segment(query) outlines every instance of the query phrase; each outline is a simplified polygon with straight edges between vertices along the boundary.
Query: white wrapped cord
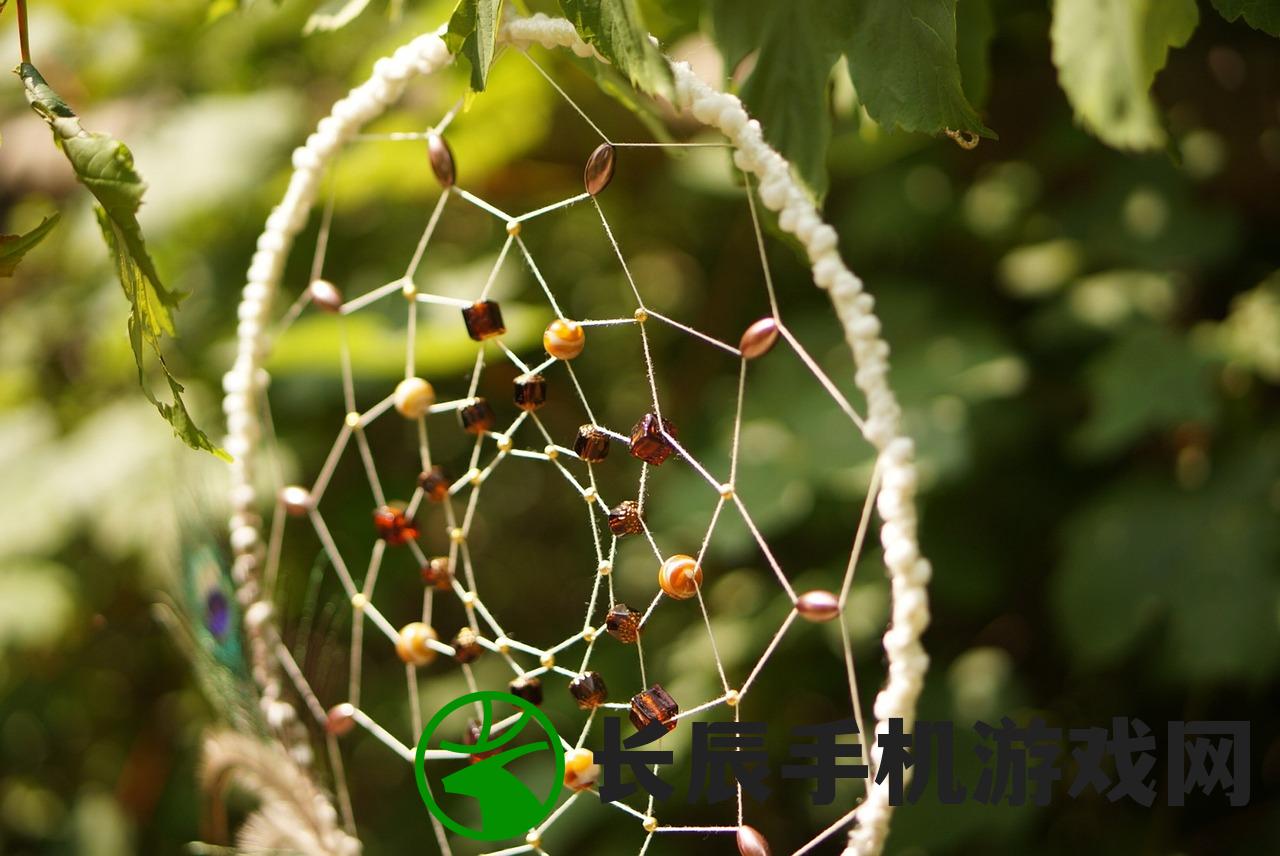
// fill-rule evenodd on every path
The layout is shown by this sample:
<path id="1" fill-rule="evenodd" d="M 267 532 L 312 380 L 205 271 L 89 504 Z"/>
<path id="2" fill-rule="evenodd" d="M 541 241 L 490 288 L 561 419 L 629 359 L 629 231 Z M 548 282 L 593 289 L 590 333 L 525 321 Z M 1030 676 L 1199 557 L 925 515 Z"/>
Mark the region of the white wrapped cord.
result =
<path id="1" fill-rule="evenodd" d="M 883 640 L 889 676 L 873 707 L 877 732 L 895 717 L 910 731 L 929 660 L 919 639 L 929 620 L 927 588 L 932 566 L 919 552 L 915 500 L 917 484 L 913 442 L 900 434 L 900 408 L 887 380 L 889 347 L 883 339 L 873 300 L 840 257 L 836 231 L 822 219 L 809 195 L 793 176 L 788 162 L 764 141 L 759 123 L 750 118 L 737 97 L 718 91 L 699 80 L 685 63 L 673 63 L 675 106 L 725 134 L 733 146 L 736 166 L 758 178 L 761 202 L 778 214 L 780 227 L 797 237 L 807 250 L 816 285 L 827 290 L 856 362 L 855 382 L 868 402 L 863 434 L 878 451 L 880 535 L 892 589 L 892 616 Z M 226 448 L 233 456 L 231 538 L 239 597 L 244 607 L 254 677 L 261 688 L 263 714 L 295 759 L 309 764 L 311 752 L 293 706 L 282 697 L 280 668 L 267 647 L 275 619 L 270 603 L 263 599 L 259 577 L 263 555 L 253 457 L 260 432 L 260 401 L 268 381 L 262 366 L 270 308 L 290 247 L 309 217 L 325 166 L 342 145 L 401 96 L 407 80 L 447 65 L 452 59 L 438 33 L 422 35 L 376 63 L 371 77 L 338 102 L 293 156 L 294 171 L 284 198 L 269 216 L 251 263 L 238 314 L 236 362 L 224 378 L 224 407 L 228 425 Z M 499 39 L 517 47 L 535 43 L 603 61 L 566 20 L 539 15 L 508 20 Z M 868 855 L 881 853 L 892 813 L 887 789 L 869 782 L 867 799 L 858 807 L 845 854 Z M 335 853 L 346 848 L 335 839 Z"/>

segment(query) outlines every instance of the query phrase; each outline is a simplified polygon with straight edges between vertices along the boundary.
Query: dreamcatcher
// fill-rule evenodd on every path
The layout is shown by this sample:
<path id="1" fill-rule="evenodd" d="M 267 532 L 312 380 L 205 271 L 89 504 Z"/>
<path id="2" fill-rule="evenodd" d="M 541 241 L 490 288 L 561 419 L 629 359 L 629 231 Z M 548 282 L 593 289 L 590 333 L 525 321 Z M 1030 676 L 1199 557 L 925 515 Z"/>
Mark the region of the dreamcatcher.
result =
<path id="1" fill-rule="evenodd" d="M 372 77 L 339 101 L 294 156 L 292 180 L 258 241 L 240 307 L 236 359 L 224 380 L 231 472 L 233 576 L 267 741 L 224 733 L 210 741 L 206 769 L 212 786 L 237 778 L 262 799 L 239 838 L 256 846 L 321 853 L 358 853 L 360 825 L 351 808 L 340 738 L 362 728 L 411 765 L 424 717 L 420 692 L 437 667 L 459 670 L 476 690 L 476 658 L 505 663 L 509 691 L 534 702 L 568 687 L 582 721 L 557 723 L 565 737 L 567 796 L 549 819 L 497 853 L 554 852 L 554 824 L 573 810 L 609 811 L 636 827 L 636 851 L 661 853 L 664 836 L 695 833 L 751 856 L 770 852 L 738 790 L 736 819 L 700 826 L 665 824 L 652 798 L 639 808 L 622 801 L 579 810 L 594 785 L 594 764 L 585 743 L 600 710 L 627 713 L 638 726 L 655 720 L 669 726 L 714 710 L 738 719 L 776 648 L 798 622 L 834 622 L 842 629 L 844 660 L 829 665 L 847 675 L 850 712 L 866 736 L 896 717 L 910 730 L 928 661 L 918 639 L 929 619 L 925 589 L 931 569 L 917 547 L 913 447 L 899 432 L 899 409 L 887 379 L 887 352 L 871 297 L 838 256 L 836 234 L 737 100 L 702 83 L 684 63 L 672 63 L 674 105 L 720 135 L 710 145 L 727 150 L 742 178 L 760 255 L 760 282 L 770 313 L 726 342 L 653 308 L 601 201 L 627 143 L 612 141 L 579 109 L 602 139 L 586 162 L 583 189 L 562 201 L 513 215 L 469 191 L 447 140 L 457 107 L 428 129 L 383 135 L 398 144 L 418 146 L 442 190 L 403 276 L 360 295 L 349 295 L 322 276 L 333 203 L 321 206 L 319 240 L 309 281 L 283 287 L 287 256 L 323 194 L 328 167 L 415 80 L 452 62 L 441 36 L 428 33 L 376 63 Z M 870 443 L 874 461 L 861 512 L 850 515 L 847 569 L 828 589 L 797 590 L 737 488 L 744 400 L 755 363 L 785 348 L 793 352 L 843 415 L 850 447 Z M 575 491 L 586 507 L 571 525 L 589 526 L 595 558 L 554 583 L 588 605 L 581 627 L 566 628 L 553 644 L 535 644 L 507 633 L 493 599 L 500 585 L 476 554 L 484 492 L 495 474 L 514 466 L 544 467 L 557 489 Z M 279 336 L 307 312 L 345 319 L 398 304 L 405 344 L 404 378 L 389 389 L 358 391 L 345 338 L 340 355 L 346 416 L 340 421 L 308 420 L 311 433 L 337 436 L 322 459 L 298 464 L 298 484 L 282 484 L 266 363 Z M 793 605 L 780 625 L 760 632 L 760 653 L 744 673 L 726 669 L 719 654 L 704 588 L 716 572 L 704 560 L 719 519 L 738 516 L 758 547 L 761 571 Z M 282 637 L 280 568 L 299 532 L 313 536 L 352 616 L 347 662 L 346 680 L 319 691 Z M 661 392 L 680 378 L 663 377 L 653 342 L 655 329 L 696 340 L 732 368 L 738 394 L 728 461 L 704 462 L 686 448 Z M 816 285 L 826 290 L 853 354 L 863 413 L 851 403 L 787 324 L 786 296 L 775 293 L 760 221 L 760 203 L 804 247 Z M 536 259 L 522 236 L 523 229 L 570 209 L 589 212 L 608 242 L 630 293 L 604 318 L 582 318 L 557 299 L 553 259 Z M 891 618 L 883 639 L 888 676 L 864 723 L 845 614 L 854 571 L 873 525 L 874 506 L 892 598 Z M 418 285 L 438 223 L 459 205 L 496 217 L 506 235 L 483 288 L 462 298 Z M 644 663 L 661 641 L 642 635 L 656 611 L 687 609 L 686 623 L 700 626 L 719 689 L 711 698 L 674 698 Z M 608 424 L 574 365 L 590 359 L 607 332 L 637 337 L 647 386 L 644 409 L 629 424 Z M 658 469 L 688 468 L 713 502 L 702 543 L 672 544 L 648 523 L 653 481 Z M 418 376 L 418 316 L 428 309 L 463 326 L 478 351 L 465 396 L 438 396 L 439 379 Z M 872 748 L 866 795 L 826 829 L 815 829 L 798 854 L 847 834 L 847 853 L 876 854 L 883 846 L 892 811 L 886 788 L 873 782 L 879 753 Z M 340 460 L 358 457 L 373 496 L 373 514 L 360 552 L 338 542 L 321 505 Z M 499 269 L 520 264 L 552 315 L 537 347 L 510 347 L 503 338 L 511 324 L 493 290 Z M 535 45 L 601 61 L 567 21 L 538 16 L 506 21 L 498 42 L 574 103 L 527 51 Z M 385 490 L 370 427 L 403 420 L 419 466 L 403 503 Z M 397 659 L 404 665 L 406 725 L 379 722 L 364 699 L 363 664 Z M 376 587 L 387 555 L 411 555 L 423 579 L 421 603 L 383 603 Z M 615 592 L 620 542 L 648 553 L 650 596 L 628 607 Z M 601 644 L 635 646 L 642 684 L 633 688 L 592 669 L 592 653 Z M 597 472 L 635 458 L 640 476 L 627 494 L 611 496 Z M 556 436 L 543 420 L 544 407 L 582 407 L 576 436 Z M 496 365 L 515 373 L 508 402 L 480 395 L 481 378 Z M 470 452 L 454 462 L 435 458 L 435 437 L 460 430 L 469 436 Z M 455 635 L 440 632 L 435 619 L 446 600 L 460 604 L 465 619 Z M 433 815 L 435 841 L 446 854 L 454 845 Z M 424 545 L 442 532 L 448 547 L 432 556 Z M 508 575 L 500 584 L 504 591 L 522 584 Z M 297 299 L 277 295 L 281 287 L 296 288 Z"/>

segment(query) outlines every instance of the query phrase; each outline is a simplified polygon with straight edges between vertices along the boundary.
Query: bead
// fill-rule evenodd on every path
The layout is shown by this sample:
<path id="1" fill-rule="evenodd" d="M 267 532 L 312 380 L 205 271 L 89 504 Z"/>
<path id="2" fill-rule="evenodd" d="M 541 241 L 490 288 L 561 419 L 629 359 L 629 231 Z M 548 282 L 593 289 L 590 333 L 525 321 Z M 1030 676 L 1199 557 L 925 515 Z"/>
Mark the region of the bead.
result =
<path id="1" fill-rule="evenodd" d="M 613 176 L 615 164 L 615 151 L 613 146 L 608 143 L 601 143 L 592 153 L 589 157 L 584 170 L 584 183 L 586 191 L 592 196 L 596 196 L 605 190 Z"/>
<path id="2" fill-rule="evenodd" d="M 513 238 L 519 237 L 522 229 L 521 221 L 512 219 L 508 221 L 505 227 L 507 234 Z"/>
<path id="3" fill-rule="evenodd" d="M 591 463 L 598 463 L 603 461 L 607 458 L 610 447 L 610 436 L 594 425 L 582 425 L 579 429 L 573 448 L 574 452 L 581 460 Z"/>
<path id="4" fill-rule="evenodd" d="M 639 506 L 635 501 L 626 500 L 608 512 L 608 525 L 611 532 L 618 537 L 638 534 L 644 531 L 644 526 Z"/>
<path id="5" fill-rule="evenodd" d="M 428 155 L 431 168 L 438 182 L 445 188 L 450 188 L 456 183 L 456 172 L 455 161 L 450 147 L 442 136 L 434 132 L 429 132 L 427 137 Z"/>
<path id="6" fill-rule="evenodd" d="M 576 701 L 579 708 L 585 710 L 593 709 L 606 701 L 607 697 L 607 688 L 601 675 L 597 672 L 592 671 L 580 674 L 569 683 L 569 691 Z"/>
<path id="7" fill-rule="evenodd" d="M 585 344 L 585 330 L 581 325 L 574 321 L 561 318 L 554 321 L 546 328 L 543 337 L 544 348 L 551 357 L 560 360 L 572 360 L 581 354 Z"/>
<path id="8" fill-rule="evenodd" d="M 443 467 L 439 465 L 434 465 L 419 475 L 418 484 L 422 488 L 427 499 L 434 502 L 443 502 L 449 494 L 451 483 Z"/>
<path id="9" fill-rule="evenodd" d="M 438 590 L 447 591 L 451 588 L 452 578 L 452 573 L 448 557 L 441 556 L 432 558 L 420 568 L 420 575 L 424 584 L 431 586 Z"/>
<path id="10" fill-rule="evenodd" d="M 474 341 L 481 341 L 502 335 L 506 330 L 499 305 L 496 301 L 486 300 L 476 302 L 461 310 L 468 334 Z"/>
<path id="11" fill-rule="evenodd" d="M 539 678 L 535 676 L 521 676 L 512 680 L 508 686 L 508 692 L 535 705 L 541 705 L 543 698 L 543 691 L 542 684 Z"/>
<path id="12" fill-rule="evenodd" d="M 314 502 L 310 492 L 305 488 L 297 485 L 283 487 L 279 494 L 279 498 L 289 516 L 305 516 L 314 506 Z"/>
<path id="13" fill-rule="evenodd" d="M 752 827 L 744 825 L 738 828 L 736 841 L 740 856 L 771 856 L 771 851 L 766 840 L 760 832 Z"/>
<path id="14" fill-rule="evenodd" d="M 656 722 L 662 723 L 668 732 L 674 729 L 676 725 L 675 717 L 679 712 L 679 707 L 675 700 L 658 684 L 654 684 L 651 688 L 632 697 L 629 718 L 638 731 Z"/>
<path id="15" fill-rule="evenodd" d="M 436 640 L 437 636 L 433 628 L 421 622 L 411 622 L 403 627 L 398 634 L 395 645 L 397 653 L 401 660 L 407 664 L 421 666 L 431 663 L 436 657 L 436 652 L 428 643 Z"/>
<path id="16" fill-rule="evenodd" d="M 461 408 L 460 415 L 463 429 L 469 433 L 477 435 L 484 434 L 492 428 L 496 418 L 492 407 L 484 397 L 476 397 L 468 404 Z"/>
<path id="17" fill-rule="evenodd" d="M 613 606 L 606 617 L 606 631 L 625 645 L 636 641 L 640 633 L 642 615 L 622 602 Z"/>
<path id="18" fill-rule="evenodd" d="M 658 827 L 658 822 L 657 818 L 651 815 L 646 815 L 642 821 L 642 828 L 649 833 L 653 833 Z"/>
<path id="19" fill-rule="evenodd" d="M 355 725 L 354 714 L 356 709 L 349 703 L 341 703 L 330 708 L 326 714 L 325 727 L 327 733 L 336 737 L 340 737 L 352 731 Z"/>
<path id="20" fill-rule="evenodd" d="M 335 313 L 339 312 L 343 303 L 343 296 L 337 287 L 332 283 L 323 279 L 316 279 L 309 284 L 308 291 L 309 300 L 320 309 L 329 313 Z"/>
<path id="21" fill-rule="evenodd" d="M 390 545 L 395 546 L 402 545 L 417 538 L 419 533 L 418 527 L 415 521 L 407 516 L 403 505 L 398 503 L 381 506 L 374 511 L 373 516 L 374 523 L 380 537 Z"/>
<path id="22" fill-rule="evenodd" d="M 658 579 L 661 589 L 669 596 L 675 599 L 688 599 L 695 596 L 702 582 L 702 570 L 694 558 L 687 555 L 678 554 L 670 557 L 664 561 L 659 570 Z"/>
<path id="23" fill-rule="evenodd" d="M 812 590 L 800 595 L 796 603 L 796 609 L 801 617 L 811 622 L 823 622 L 831 620 L 838 616 L 840 609 L 839 598 L 831 592 L 823 590 Z"/>
<path id="24" fill-rule="evenodd" d="M 431 384 L 422 378 L 411 377 L 403 380 L 396 386 L 393 397 L 395 409 L 404 417 L 410 419 L 416 419 L 426 415 L 429 409 L 436 401 L 435 391 Z"/>
<path id="25" fill-rule="evenodd" d="M 672 441 L 677 435 L 674 425 L 666 419 L 661 419 L 651 412 L 643 416 L 632 429 L 630 451 L 633 456 L 658 467 L 674 453 L 674 446 Z"/>
<path id="26" fill-rule="evenodd" d="M 545 377 L 539 374 L 518 376 L 514 381 L 514 403 L 522 410 L 531 412 L 537 410 L 543 406 L 546 400 L 547 386 Z"/>
<path id="27" fill-rule="evenodd" d="M 475 719 L 469 719 L 461 741 L 463 745 L 474 746 L 480 742 L 482 723 Z M 485 751 L 472 753 L 469 759 L 469 763 L 473 764 L 497 754 L 503 750 L 499 747 Z"/>
<path id="28" fill-rule="evenodd" d="M 458 663 L 470 663 L 479 658 L 483 651 L 476 634 L 470 627 L 463 627 L 455 636 L 450 644 L 455 650 L 454 656 Z"/>
<path id="29" fill-rule="evenodd" d="M 750 325 L 744 332 L 740 340 L 739 349 L 744 359 L 755 359 L 767 353 L 775 344 L 779 335 L 779 329 L 776 319 L 772 317 L 767 317 L 759 320 Z"/>
<path id="30" fill-rule="evenodd" d="M 594 763 L 594 757 L 591 750 L 583 748 L 576 748 L 565 752 L 565 769 L 564 784 L 572 790 L 579 791 L 587 789 L 594 785 L 598 778 L 600 771 L 599 766 Z"/>

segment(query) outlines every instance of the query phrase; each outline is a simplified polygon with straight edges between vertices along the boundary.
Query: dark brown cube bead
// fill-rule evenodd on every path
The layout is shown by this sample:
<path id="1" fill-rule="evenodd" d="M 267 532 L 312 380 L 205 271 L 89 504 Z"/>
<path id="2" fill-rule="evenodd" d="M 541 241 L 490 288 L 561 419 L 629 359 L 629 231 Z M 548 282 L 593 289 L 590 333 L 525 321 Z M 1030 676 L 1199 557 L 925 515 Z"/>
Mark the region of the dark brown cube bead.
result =
<path id="1" fill-rule="evenodd" d="M 531 676 L 521 676 L 512 680 L 509 684 L 508 689 L 510 693 L 535 705 L 541 705 L 543 698 L 542 684 L 539 678 Z"/>
<path id="2" fill-rule="evenodd" d="M 525 411 L 534 411 L 539 409 L 545 404 L 547 391 L 547 383 L 545 377 L 539 374 L 516 377 L 514 384 L 514 401 L 517 407 Z"/>
<path id="3" fill-rule="evenodd" d="M 451 643 L 455 651 L 454 656 L 458 663 L 469 663 L 475 661 L 482 654 L 483 650 L 474 631 L 468 627 L 463 627 L 455 636 Z"/>
<path id="4" fill-rule="evenodd" d="M 452 573 L 448 557 L 432 557 L 419 571 L 424 584 L 432 586 L 438 590 L 445 591 L 451 589 Z"/>
<path id="5" fill-rule="evenodd" d="M 608 525 L 611 532 L 618 537 L 638 534 L 644 531 L 644 527 L 639 505 L 634 501 L 626 500 L 608 512 Z"/>
<path id="6" fill-rule="evenodd" d="M 607 458 L 610 447 L 610 436 L 594 425 L 583 425 L 579 429 L 573 448 L 578 457 L 584 461 L 592 463 L 601 462 Z"/>
<path id="7" fill-rule="evenodd" d="M 506 330 L 499 305 L 496 301 L 479 301 L 461 310 L 468 334 L 474 341 L 480 341 L 502 335 Z"/>
<path id="8" fill-rule="evenodd" d="M 635 642 L 640 634 L 642 615 L 622 602 L 613 606 L 606 618 L 606 628 L 607 632 L 622 643 L 627 644 Z"/>
<path id="9" fill-rule="evenodd" d="M 434 464 L 430 469 L 421 473 L 419 477 L 418 482 L 425 495 L 430 501 L 441 502 L 448 496 L 451 483 L 443 467 Z"/>
<path id="10" fill-rule="evenodd" d="M 496 419 L 493 409 L 484 397 L 477 397 L 460 409 L 460 417 L 464 430 L 475 435 L 481 435 L 492 429 Z"/>
<path id="11" fill-rule="evenodd" d="M 670 438 L 677 438 L 677 432 L 673 424 L 665 419 L 661 419 L 651 412 L 643 416 L 632 429 L 630 451 L 633 456 L 655 466 L 659 466 L 673 454 L 675 450 Z"/>
<path id="12" fill-rule="evenodd" d="M 569 691 L 576 701 L 579 708 L 585 710 L 590 710 L 597 707 L 605 702 L 607 698 L 607 688 L 601 675 L 597 672 L 592 671 L 583 673 L 572 680 L 569 685 Z"/>
<path id="13" fill-rule="evenodd" d="M 641 730 L 654 722 L 661 722 L 669 732 L 677 726 L 674 718 L 679 712 L 678 704 L 660 685 L 655 684 L 651 688 L 636 695 L 631 699 L 630 720 L 637 730 Z"/>

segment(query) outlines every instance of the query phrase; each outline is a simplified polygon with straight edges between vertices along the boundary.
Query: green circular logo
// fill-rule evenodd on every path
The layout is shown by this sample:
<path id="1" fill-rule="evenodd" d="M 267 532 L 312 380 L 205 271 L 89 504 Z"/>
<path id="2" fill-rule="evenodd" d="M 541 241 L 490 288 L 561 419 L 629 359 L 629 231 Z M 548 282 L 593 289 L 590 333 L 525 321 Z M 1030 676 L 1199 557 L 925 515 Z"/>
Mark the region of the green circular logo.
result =
<path id="1" fill-rule="evenodd" d="M 424 729 L 417 745 L 415 759 L 415 776 L 419 792 L 428 810 L 449 829 L 462 836 L 483 841 L 494 841 L 524 835 L 550 815 L 564 786 L 565 757 L 561 740 L 550 719 L 532 703 L 508 693 L 496 691 L 478 691 L 459 697 L 436 712 Z M 470 757 L 470 764 L 440 778 L 444 792 L 471 798 L 479 807 L 480 823 L 478 828 L 456 820 L 442 807 L 427 780 L 425 764 L 435 733 L 452 713 L 473 704 L 479 713 L 475 744 L 470 745 L 440 739 L 436 744 L 438 749 Z M 550 752 L 554 766 L 545 798 L 540 798 L 530 786 L 509 769 L 518 759 L 535 757 Z M 512 746 L 531 725 L 536 725 L 541 733 Z M 515 708 L 516 714 L 503 717 L 504 706 Z"/>

